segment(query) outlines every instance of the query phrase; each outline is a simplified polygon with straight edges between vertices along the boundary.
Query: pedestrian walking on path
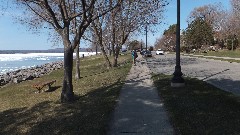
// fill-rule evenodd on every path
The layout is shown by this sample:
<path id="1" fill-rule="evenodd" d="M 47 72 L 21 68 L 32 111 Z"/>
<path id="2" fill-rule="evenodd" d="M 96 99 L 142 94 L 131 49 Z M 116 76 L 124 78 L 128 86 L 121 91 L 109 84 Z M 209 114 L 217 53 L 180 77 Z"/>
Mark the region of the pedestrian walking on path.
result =
<path id="1" fill-rule="evenodd" d="M 124 134 L 124 135 L 128 134 L 135 135 L 170 135 L 174 134 L 172 126 L 170 124 L 168 116 L 163 103 L 159 97 L 156 89 L 153 85 L 151 78 L 150 72 L 146 64 L 145 65 L 142 58 L 141 63 L 137 63 L 137 65 L 132 67 L 126 79 L 126 82 L 121 91 L 118 103 L 115 109 L 110 122 L 109 125 L 108 135 L 119 135 Z"/>
<path id="2" fill-rule="evenodd" d="M 132 55 L 131 53 L 132 57 L 133 63 L 136 67 L 136 59 L 138 56 L 136 50 L 132 50 Z"/>

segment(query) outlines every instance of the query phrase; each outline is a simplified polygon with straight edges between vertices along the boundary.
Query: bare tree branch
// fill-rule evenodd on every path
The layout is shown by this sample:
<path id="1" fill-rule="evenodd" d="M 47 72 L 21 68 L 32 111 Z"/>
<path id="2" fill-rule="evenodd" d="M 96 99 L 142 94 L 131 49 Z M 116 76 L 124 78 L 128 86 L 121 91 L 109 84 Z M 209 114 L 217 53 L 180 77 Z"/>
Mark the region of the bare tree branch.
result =
<path id="1" fill-rule="evenodd" d="M 44 4 L 48 12 L 50 13 L 53 20 L 54 24 L 57 29 L 62 29 L 62 28 L 59 24 L 54 12 L 53 11 L 49 5 L 48 2 L 48 0 L 44 0 Z"/>

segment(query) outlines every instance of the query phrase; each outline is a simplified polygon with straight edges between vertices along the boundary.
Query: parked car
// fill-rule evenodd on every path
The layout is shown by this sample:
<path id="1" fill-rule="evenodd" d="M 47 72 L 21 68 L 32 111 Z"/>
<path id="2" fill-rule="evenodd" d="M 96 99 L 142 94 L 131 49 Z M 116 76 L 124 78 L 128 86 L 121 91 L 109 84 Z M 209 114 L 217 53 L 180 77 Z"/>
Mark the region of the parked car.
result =
<path id="1" fill-rule="evenodd" d="M 143 55 L 145 57 L 152 57 L 152 55 L 151 51 L 145 51 Z"/>
<path id="2" fill-rule="evenodd" d="M 162 49 L 158 49 L 156 52 L 156 55 L 164 55 L 164 51 Z"/>
<path id="3" fill-rule="evenodd" d="M 127 49 L 122 49 L 121 52 L 127 52 Z"/>

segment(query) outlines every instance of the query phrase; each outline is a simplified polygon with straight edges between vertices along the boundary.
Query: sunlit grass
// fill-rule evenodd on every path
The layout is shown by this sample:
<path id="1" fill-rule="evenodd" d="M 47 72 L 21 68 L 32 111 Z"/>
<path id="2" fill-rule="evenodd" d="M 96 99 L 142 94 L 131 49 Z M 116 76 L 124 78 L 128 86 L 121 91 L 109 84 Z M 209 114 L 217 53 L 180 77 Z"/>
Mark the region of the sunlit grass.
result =
<path id="1" fill-rule="evenodd" d="M 218 58 L 214 57 L 210 57 L 198 56 L 193 56 L 195 55 L 191 56 L 192 57 L 202 58 L 209 59 L 217 60 L 231 62 L 229 63 L 235 62 L 236 63 L 240 63 L 240 60 L 232 59 L 220 58 L 219 56 Z"/>
<path id="2" fill-rule="evenodd" d="M 11 84 L 0 88 L 0 133 L 5 135 L 10 134 L 79 134 L 83 135 L 84 134 L 88 135 L 105 134 L 105 130 L 110 114 L 113 109 L 126 76 L 131 66 L 130 60 L 132 59 L 130 55 L 119 56 L 119 63 L 126 63 L 116 68 L 108 69 L 106 68 L 104 59 L 100 56 L 92 56 L 81 59 L 81 79 L 77 80 L 73 79 L 73 86 L 75 95 L 80 98 L 77 101 L 71 104 L 60 104 L 60 96 L 62 87 L 63 73 L 63 69 L 55 71 L 48 75 L 33 80 L 27 81 L 17 84 Z M 44 81 L 47 80 L 58 80 L 53 86 L 55 91 L 38 93 L 36 89 L 31 87 L 35 83 Z M 75 68 L 73 71 L 73 77 L 75 73 Z"/>
<path id="3" fill-rule="evenodd" d="M 233 50 L 235 51 L 227 50 L 221 50 L 217 51 L 210 51 L 206 53 L 195 53 L 193 54 L 198 54 L 206 56 L 212 56 L 225 57 L 240 58 L 240 50 Z"/>

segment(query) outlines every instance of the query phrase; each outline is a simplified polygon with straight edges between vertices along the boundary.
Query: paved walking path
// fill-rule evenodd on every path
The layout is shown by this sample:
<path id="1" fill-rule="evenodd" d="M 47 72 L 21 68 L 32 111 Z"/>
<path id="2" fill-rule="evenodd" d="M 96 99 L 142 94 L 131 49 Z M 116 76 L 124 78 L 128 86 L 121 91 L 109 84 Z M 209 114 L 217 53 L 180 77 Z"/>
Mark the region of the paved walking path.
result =
<path id="1" fill-rule="evenodd" d="M 168 116 L 165 109 L 164 110 L 164 105 L 159 97 L 156 89 L 153 85 L 151 78 L 150 72 L 148 68 L 144 59 L 140 58 L 138 59 L 142 62 L 138 62 L 136 66 L 132 66 L 132 67 L 126 79 L 126 82 L 121 91 L 119 101 L 115 109 L 113 114 L 112 119 L 109 125 L 110 126 L 109 130 L 108 135 L 165 135 L 170 135 L 174 134 L 172 126 L 170 124 Z"/>

